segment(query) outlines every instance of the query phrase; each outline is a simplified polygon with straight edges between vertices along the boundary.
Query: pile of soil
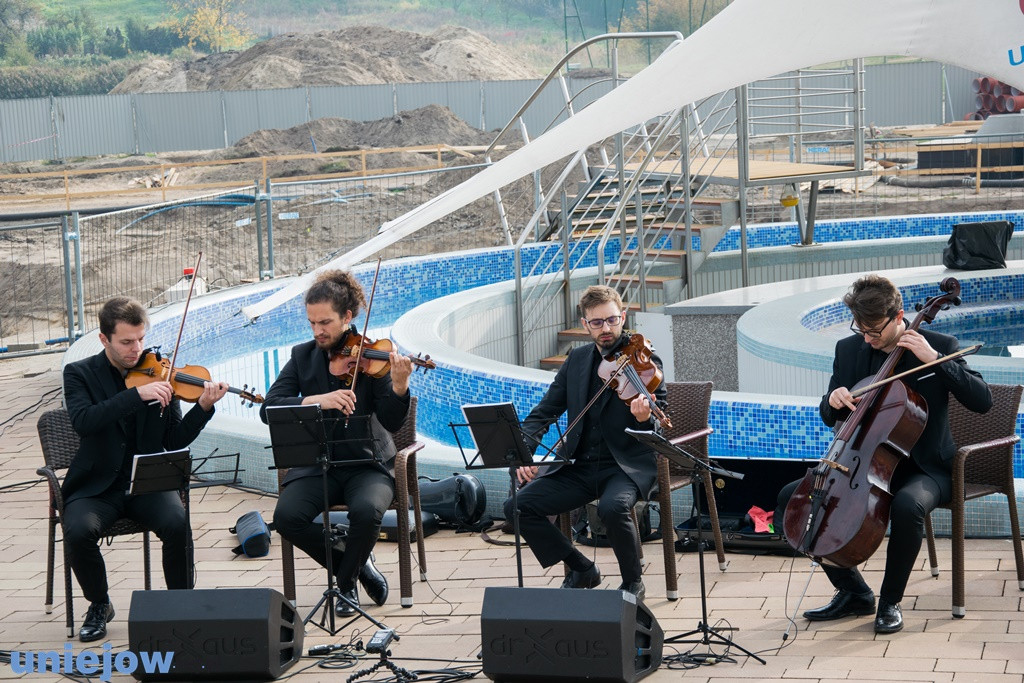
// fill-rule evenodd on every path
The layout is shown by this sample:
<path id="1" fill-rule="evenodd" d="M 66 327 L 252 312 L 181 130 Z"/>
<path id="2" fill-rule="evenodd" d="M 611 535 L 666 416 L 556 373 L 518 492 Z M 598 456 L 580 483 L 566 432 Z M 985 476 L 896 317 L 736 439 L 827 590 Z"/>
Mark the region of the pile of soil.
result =
<path id="1" fill-rule="evenodd" d="M 480 34 L 462 27 L 444 27 L 428 35 L 377 26 L 361 26 L 309 34 L 284 34 L 259 43 L 246 51 L 220 53 L 189 62 L 154 58 L 134 69 L 111 93 L 265 89 L 307 86 L 481 80 L 516 80 L 537 78 L 538 74 L 524 62 Z"/>

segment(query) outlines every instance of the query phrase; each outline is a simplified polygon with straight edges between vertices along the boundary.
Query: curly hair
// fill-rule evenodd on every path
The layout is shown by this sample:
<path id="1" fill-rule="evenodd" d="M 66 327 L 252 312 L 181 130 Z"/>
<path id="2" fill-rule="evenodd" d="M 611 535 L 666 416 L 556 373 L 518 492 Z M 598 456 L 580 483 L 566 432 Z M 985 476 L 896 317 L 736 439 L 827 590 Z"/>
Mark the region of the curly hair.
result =
<path id="1" fill-rule="evenodd" d="M 304 299 L 306 305 L 329 302 L 337 313 L 343 317 L 348 310 L 352 312 L 353 317 L 357 316 L 366 302 L 362 286 L 358 280 L 350 271 L 330 270 L 320 274 L 306 293 Z"/>

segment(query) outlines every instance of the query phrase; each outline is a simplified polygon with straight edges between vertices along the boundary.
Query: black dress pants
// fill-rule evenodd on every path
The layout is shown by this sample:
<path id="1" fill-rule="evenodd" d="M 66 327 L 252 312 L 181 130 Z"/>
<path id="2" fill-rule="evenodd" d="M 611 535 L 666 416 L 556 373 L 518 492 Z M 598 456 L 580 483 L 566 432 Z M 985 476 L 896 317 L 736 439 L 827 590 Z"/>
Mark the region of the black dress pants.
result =
<path id="1" fill-rule="evenodd" d="M 349 527 L 343 552 L 334 547 L 331 558 L 332 566 L 340 588 L 345 591 L 353 588 L 359 571 L 369 557 L 378 538 L 383 515 L 393 502 L 395 491 L 394 479 L 377 465 L 344 465 L 330 470 L 327 476 L 329 505 L 347 504 Z M 322 566 L 327 566 L 323 525 L 312 521 L 324 511 L 323 482 L 322 476 L 308 476 L 288 482 L 281 491 L 273 516 L 275 527 L 281 535 L 306 553 Z"/>
<path id="2" fill-rule="evenodd" d="M 598 498 L 598 516 L 606 527 L 609 541 L 617 559 L 623 582 L 634 582 L 642 577 L 638 548 L 638 537 L 630 514 L 639 497 L 639 491 L 635 483 L 612 459 L 602 461 L 576 461 L 535 479 L 521 489 L 517 494 L 520 517 L 519 525 L 522 535 L 542 566 L 548 567 L 566 559 L 573 550 L 572 542 L 547 518 L 580 507 Z M 511 497 L 504 505 L 506 519 L 511 520 L 514 511 Z"/>
<path id="3" fill-rule="evenodd" d="M 889 535 L 883 580 L 879 593 L 880 597 L 893 604 L 901 602 L 924 538 L 924 519 L 935 508 L 946 501 L 941 500 L 941 490 L 937 482 L 910 463 L 901 463 L 894 475 L 891 487 L 894 492 L 891 505 Z M 822 568 L 835 588 L 859 594 L 871 591 L 857 567 L 841 568 L 822 563 Z M 801 480 L 797 480 L 783 487 L 778 497 L 778 505 L 774 517 L 776 528 L 784 528 L 784 514 L 786 505 Z"/>
<path id="4" fill-rule="evenodd" d="M 187 561 L 187 545 L 191 534 L 180 495 L 174 491 L 129 496 L 122 492 L 108 491 L 100 496 L 74 499 L 66 505 L 62 525 L 69 562 L 86 599 L 93 603 L 109 601 L 107 577 L 99 543 L 116 520 L 123 518 L 132 519 L 157 535 L 162 542 L 162 564 L 167 589 L 191 588 L 190 575 L 191 569 Z"/>

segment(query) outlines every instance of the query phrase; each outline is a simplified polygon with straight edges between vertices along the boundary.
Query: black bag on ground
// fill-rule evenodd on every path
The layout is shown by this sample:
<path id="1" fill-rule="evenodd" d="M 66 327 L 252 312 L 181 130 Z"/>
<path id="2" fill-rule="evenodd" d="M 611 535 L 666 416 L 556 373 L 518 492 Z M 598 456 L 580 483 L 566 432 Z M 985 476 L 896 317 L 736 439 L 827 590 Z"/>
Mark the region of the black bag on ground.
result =
<path id="1" fill-rule="evenodd" d="M 239 540 L 240 544 L 233 549 L 235 555 L 243 554 L 252 558 L 263 557 L 269 554 L 271 538 L 270 533 L 270 528 L 263 519 L 260 512 L 255 510 L 244 514 L 237 520 L 235 526 L 230 528 L 229 532 L 236 534 Z"/>
<path id="2" fill-rule="evenodd" d="M 949 269 L 971 270 L 1005 268 L 1007 248 L 1014 229 L 1014 223 L 1005 220 L 984 222 L 954 224 L 948 243 L 943 250 L 943 265 Z"/>
<path id="3" fill-rule="evenodd" d="M 457 528 L 471 527 L 480 522 L 486 508 L 486 490 L 477 477 L 469 474 L 455 474 L 442 480 L 436 480 L 420 477 L 419 488 L 421 508 L 424 512 L 431 512 L 444 524 Z"/>
<path id="4" fill-rule="evenodd" d="M 712 475 L 716 503 L 725 551 L 750 553 L 795 554 L 775 522 L 775 529 L 769 532 L 757 532 L 748 513 L 755 506 L 767 512 L 774 512 L 779 491 L 789 482 L 802 478 L 813 462 L 784 458 L 738 458 L 723 457 L 715 459 L 723 469 L 745 474 L 744 478 L 740 480 Z M 697 516 L 693 516 L 676 526 L 676 550 L 681 552 L 698 550 Z M 701 537 L 705 552 L 714 548 L 714 540 L 704 492 L 701 489 L 700 508 Z"/>

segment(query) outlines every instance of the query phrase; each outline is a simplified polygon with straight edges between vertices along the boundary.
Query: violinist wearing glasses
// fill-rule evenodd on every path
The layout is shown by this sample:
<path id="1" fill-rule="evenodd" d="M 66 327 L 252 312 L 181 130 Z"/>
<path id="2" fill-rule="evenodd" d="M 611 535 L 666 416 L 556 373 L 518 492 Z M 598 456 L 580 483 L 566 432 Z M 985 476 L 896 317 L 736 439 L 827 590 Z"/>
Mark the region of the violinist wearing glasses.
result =
<path id="1" fill-rule="evenodd" d="M 655 453 L 625 432 L 624 428 L 653 429 L 652 405 L 641 393 L 627 404 L 606 389 L 584 414 L 584 408 L 605 384 L 597 372 L 602 361 L 624 347 L 631 337 L 623 332 L 625 314 L 619 293 L 606 286 L 590 286 L 581 296 L 579 307 L 583 315 L 581 321 L 595 344 L 571 350 L 544 397 L 523 422 L 523 430 L 535 444 L 564 412 L 572 425 L 562 441 L 561 452 L 570 462 L 547 467 L 543 472 L 532 466 L 519 468 L 517 476 L 522 489 L 517 495 L 521 533 L 543 568 L 563 561 L 570 570 L 561 587 L 566 588 L 595 588 L 602 580 L 600 569 L 586 557 L 547 519 L 598 499 L 598 511 L 618 562 L 621 579 L 620 589 L 644 597 L 637 533 L 630 514 L 639 498 L 648 499 L 657 482 Z M 664 406 L 665 390 L 663 382 L 653 395 Z M 511 519 L 514 511 L 511 498 L 504 505 L 506 519 Z M 661 360 L 652 353 L 651 360 L 660 368 Z"/>
<path id="2" fill-rule="evenodd" d="M 837 591 L 828 605 L 802 613 L 810 621 L 827 621 L 846 617 L 875 615 L 874 632 L 883 634 L 898 632 L 904 627 L 900 604 L 923 541 L 925 517 L 939 505 L 952 500 L 952 463 L 955 451 L 948 419 L 948 405 L 951 395 L 971 411 L 985 413 L 992 404 L 991 391 L 982 378 L 960 356 L 908 376 L 901 392 L 915 392 L 926 404 L 925 423 L 916 418 L 915 428 L 923 430 L 909 449 L 909 457 L 899 457 L 888 487 L 891 494 L 890 533 L 878 601 L 856 566 L 838 566 L 823 561 L 822 568 Z M 959 345 L 956 337 L 917 328 L 924 314 L 909 324 L 904 315 L 902 296 L 894 284 L 880 275 L 868 275 L 857 280 L 842 299 L 853 315 L 852 334 L 836 343 L 833 373 L 819 407 L 821 418 L 830 427 L 841 421 L 850 421 L 862 398 L 851 393 L 856 384 L 865 378 L 878 379 L 894 351 L 898 360 L 889 370 L 892 376 L 957 352 Z M 790 541 L 806 525 L 801 519 L 791 525 L 788 518 L 808 496 L 792 496 L 800 481 L 785 486 L 779 494 L 776 529 L 781 521 Z M 864 442 L 872 438 L 869 433 L 880 430 L 865 417 L 859 419 Z M 887 398 L 876 410 L 891 412 Z M 917 400 L 912 394 L 906 403 Z"/>
<path id="3" fill-rule="evenodd" d="M 183 416 L 170 382 L 156 381 L 129 388 L 125 385 L 128 372 L 143 360 L 148 317 L 142 304 L 122 296 L 109 300 L 99 313 L 99 339 L 104 349 L 96 355 L 67 365 L 63 373 L 66 408 L 82 443 L 69 468 L 61 488 L 65 504 L 63 531 L 70 565 L 86 599 L 91 603 L 78 637 L 83 643 L 103 639 L 115 611 L 109 597 L 104 561 L 98 545 L 116 519 L 130 518 L 156 534 L 162 541 L 162 563 L 167 589 L 189 589 L 191 568 L 187 563 L 187 545 L 190 532 L 180 496 L 172 491 L 127 496 L 134 455 L 188 447 L 212 417 L 215 403 L 227 393 L 229 386 L 222 382 L 204 382 L 196 405 Z"/>
<path id="4" fill-rule="evenodd" d="M 346 337 L 357 335 L 352 320 L 366 304 L 362 286 L 349 271 L 331 270 L 321 274 L 303 297 L 313 339 L 292 347 L 291 356 L 268 391 L 260 415 L 266 421 L 266 407 L 319 403 L 326 418 L 354 418 L 328 422 L 332 461 L 349 460 L 366 463 L 330 468 L 327 477 L 329 503 L 348 505 L 349 530 L 343 551 L 335 548 L 331 559 L 338 587 L 345 598 L 334 605 L 338 616 L 346 617 L 356 613 L 349 603 L 358 604 L 357 579 L 377 606 L 385 604 L 388 594 L 388 581 L 374 566 L 371 556 L 385 512 L 395 496 L 393 465 L 396 449 L 391 435 L 402 427 L 410 406 L 409 379 L 413 368 L 410 359 L 394 352 L 390 353 L 390 371 L 378 377 L 362 374 L 347 384 L 332 372 L 332 352 L 345 344 Z M 327 566 L 322 524 L 313 521 L 324 509 L 320 467 L 293 467 L 286 475 L 274 513 L 274 524 L 279 533 L 323 566 Z"/>

